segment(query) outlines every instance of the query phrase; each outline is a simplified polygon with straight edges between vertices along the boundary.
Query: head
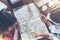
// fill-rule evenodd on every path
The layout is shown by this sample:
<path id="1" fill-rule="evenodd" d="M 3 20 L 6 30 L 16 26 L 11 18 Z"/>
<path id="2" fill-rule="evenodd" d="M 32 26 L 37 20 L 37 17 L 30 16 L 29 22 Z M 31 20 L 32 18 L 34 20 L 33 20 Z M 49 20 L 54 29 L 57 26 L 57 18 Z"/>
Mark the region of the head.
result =
<path id="1" fill-rule="evenodd" d="M 10 28 L 13 28 L 16 24 L 17 20 L 16 17 L 15 17 L 12 15 L 6 12 L 0 12 L 0 33 L 7 32 L 5 31 L 10 31 Z"/>
<path id="2" fill-rule="evenodd" d="M 58 8 L 56 9 L 51 11 L 50 18 L 51 19 L 53 19 L 51 20 L 57 23 L 60 23 L 60 8 Z"/>

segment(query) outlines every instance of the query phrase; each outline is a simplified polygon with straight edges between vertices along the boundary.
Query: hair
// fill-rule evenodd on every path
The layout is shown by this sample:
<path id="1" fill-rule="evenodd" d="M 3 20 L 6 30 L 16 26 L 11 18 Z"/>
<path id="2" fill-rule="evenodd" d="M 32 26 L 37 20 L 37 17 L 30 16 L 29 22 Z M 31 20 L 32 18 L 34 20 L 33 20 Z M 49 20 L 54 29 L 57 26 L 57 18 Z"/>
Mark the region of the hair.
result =
<path id="1" fill-rule="evenodd" d="M 16 17 L 6 12 L 0 12 L 0 32 L 2 32 L 7 31 L 9 26 L 13 25 L 17 20 Z"/>
<path id="2" fill-rule="evenodd" d="M 60 23 L 60 8 L 56 8 L 58 9 L 53 10 L 49 13 L 52 13 L 50 15 L 50 19 L 53 19 L 51 20 L 57 23 Z"/>

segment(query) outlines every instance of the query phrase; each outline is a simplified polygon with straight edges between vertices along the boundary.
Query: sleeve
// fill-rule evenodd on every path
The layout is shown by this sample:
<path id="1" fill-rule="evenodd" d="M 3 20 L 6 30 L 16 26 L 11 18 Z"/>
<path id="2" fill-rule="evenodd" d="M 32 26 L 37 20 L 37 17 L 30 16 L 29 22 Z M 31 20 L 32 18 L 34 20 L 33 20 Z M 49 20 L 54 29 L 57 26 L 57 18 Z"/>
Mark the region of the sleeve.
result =
<path id="1" fill-rule="evenodd" d="M 57 37 L 52 34 L 49 34 L 49 38 L 55 40 L 59 40 Z"/>
<path id="2" fill-rule="evenodd" d="M 51 25 L 50 27 L 49 25 L 49 31 L 50 29 L 51 33 L 55 33 L 56 31 L 56 26 L 55 25 Z"/>
<path id="3" fill-rule="evenodd" d="M 0 12 L 2 9 L 6 9 L 7 7 L 5 4 L 0 1 Z"/>

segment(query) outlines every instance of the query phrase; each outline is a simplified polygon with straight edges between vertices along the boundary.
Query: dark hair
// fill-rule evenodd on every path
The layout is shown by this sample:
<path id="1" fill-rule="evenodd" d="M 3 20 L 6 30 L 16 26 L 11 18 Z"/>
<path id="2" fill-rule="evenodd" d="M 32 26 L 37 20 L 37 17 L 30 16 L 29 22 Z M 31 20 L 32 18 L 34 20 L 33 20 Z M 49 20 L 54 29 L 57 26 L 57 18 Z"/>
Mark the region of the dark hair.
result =
<path id="1" fill-rule="evenodd" d="M 13 25 L 17 20 L 16 17 L 15 17 L 12 15 L 6 12 L 0 12 L 0 32 L 2 32 L 7 31 L 9 26 Z"/>
<path id="2" fill-rule="evenodd" d="M 60 23 L 60 8 L 58 8 L 56 9 L 51 11 L 50 18 L 51 19 L 53 19 L 51 20 L 57 23 Z"/>

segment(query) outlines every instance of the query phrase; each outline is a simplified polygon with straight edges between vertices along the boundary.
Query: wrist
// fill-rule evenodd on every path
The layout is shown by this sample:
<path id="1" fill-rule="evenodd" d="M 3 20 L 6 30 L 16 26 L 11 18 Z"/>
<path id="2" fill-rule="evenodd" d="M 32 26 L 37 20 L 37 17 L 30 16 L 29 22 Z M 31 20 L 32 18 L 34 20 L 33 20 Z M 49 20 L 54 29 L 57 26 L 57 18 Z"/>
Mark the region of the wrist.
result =
<path id="1" fill-rule="evenodd" d="M 51 26 L 53 24 L 48 20 L 47 19 L 45 23 L 47 26 Z"/>
<path id="2" fill-rule="evenodd" d="M 43 23 L 46 23 L 47 25 L 48 20 L 47 20 Z"/>

